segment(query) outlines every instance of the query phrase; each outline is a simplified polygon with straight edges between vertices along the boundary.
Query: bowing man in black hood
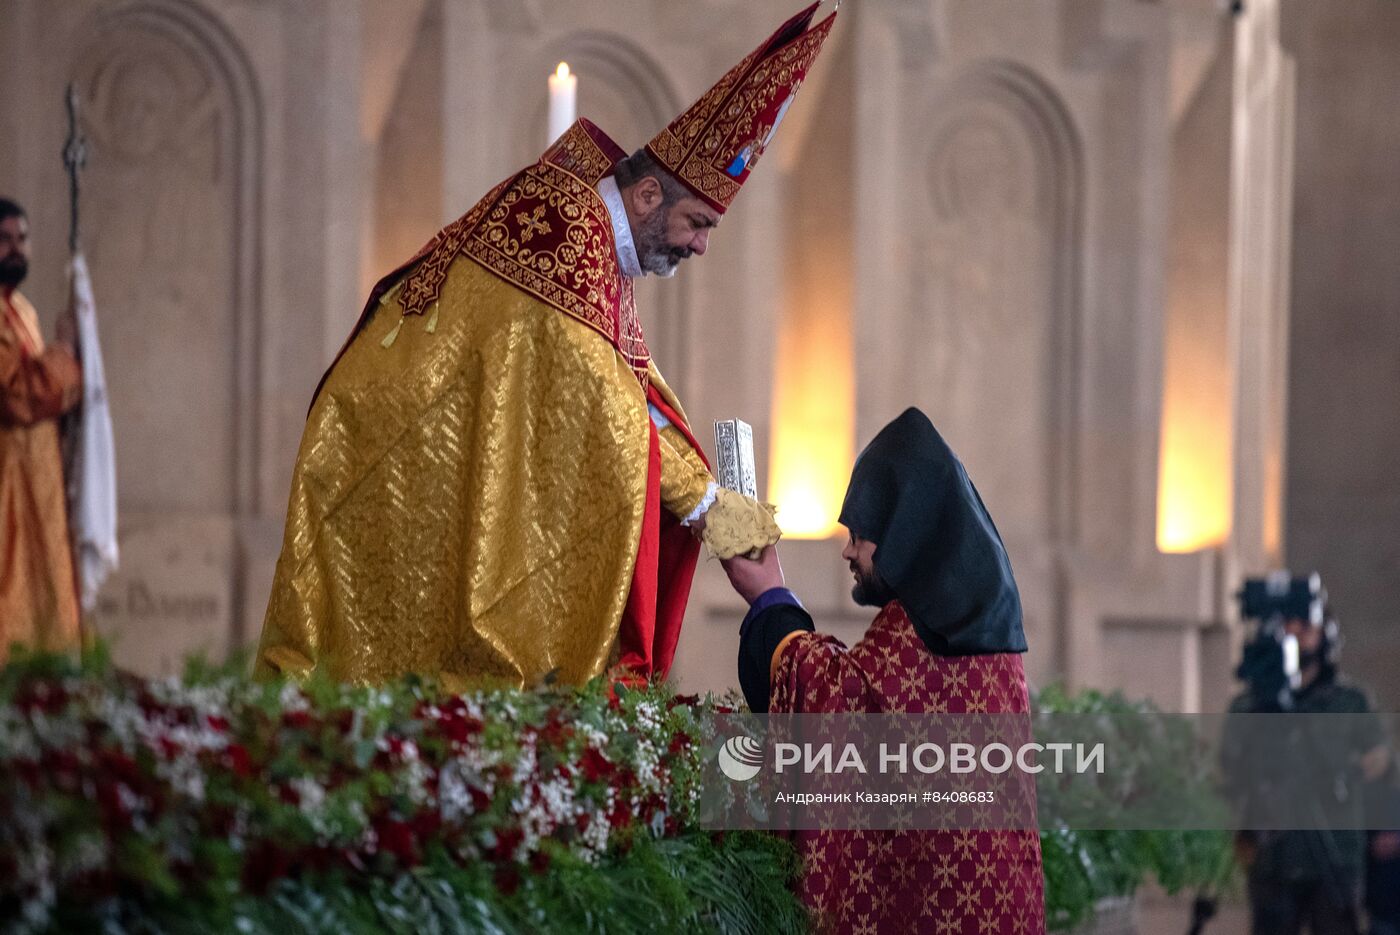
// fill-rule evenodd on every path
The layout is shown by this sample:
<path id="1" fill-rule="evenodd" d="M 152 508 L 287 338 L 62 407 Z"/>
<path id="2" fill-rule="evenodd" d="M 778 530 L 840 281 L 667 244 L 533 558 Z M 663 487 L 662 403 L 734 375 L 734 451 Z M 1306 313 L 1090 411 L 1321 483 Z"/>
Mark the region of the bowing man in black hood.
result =
<path id="1" fill-rule="evenodd" d="M 937 658 L 1006 657 L 1001 664 L 1016 669 L 1019 695 L 1026 693 L 1019 654 L 1026 651 L 1020 601 L 1007 553 L 990 515 L 961 462 L 921 410 L 910 408 L 876 435 L 855 464 L 839 520 L 851 533 L 843 554 L 857 580 L 852 595 L 858 603 L 882 608 L 865 639 L 885 643 L 901 633 L 926 666 Z M 775 547 L 755 561 L 739 558 L 724 563 L 731 582 L 751 607 L 741 629 L 740 682 L 752 709 L 766 712 L 779 685 L 779 675 L 798 676 L 797 668 L 779 663 L 807 656 L 819 642 L 809 639 L 799 642 L 796 636 L 814 631 L 811 618 L 785 584 Z M 840 647 L 842 659 L 861 658 L 857 647 Z M 881 697 L 879 707 L 895 711 L 894 698 Z M 819 643 L 835 652 L 836 640 L 823 637 Z"/>
<path id="2" fill-rule="evenodd" d="M 861 640 L 848 648 L 837 639 L 814 631 L 812 620 L 785 584 L 775 548 L 769 547 L 756 562 L 737 557 L 724 563 L 733 585 L 751 605 L 740 632 L 739 679 L 751 709 L 762 713 L 1027 714 L 1029 702 L 1021 655 L 1026 649 L 1019 597 L 1003 542 L 965 469 L 924 414 L 912 407 L 878 434 L 856 462 L 840 518 L 851 534 L 843 553 L 855 576 L 854 599 L 881 609 Z M 1040 843 L 1036 830 L 914 831 L 853 830 L 794 834 L 804 872 L 798 890 L 823 930 L 893 932 L 924 931 L 1044 933 L 1045 929 Z M 1024 774 L 1006 793 L 1033 807 L 1035 783 Z M 854 886 L 857 879 L 885 881 L 877 887 Z M 958 873 L 948 874 L 949 855 L 956 853 Z M 985 878 L 999 881 L 995 887 L 974 883 Z"/>

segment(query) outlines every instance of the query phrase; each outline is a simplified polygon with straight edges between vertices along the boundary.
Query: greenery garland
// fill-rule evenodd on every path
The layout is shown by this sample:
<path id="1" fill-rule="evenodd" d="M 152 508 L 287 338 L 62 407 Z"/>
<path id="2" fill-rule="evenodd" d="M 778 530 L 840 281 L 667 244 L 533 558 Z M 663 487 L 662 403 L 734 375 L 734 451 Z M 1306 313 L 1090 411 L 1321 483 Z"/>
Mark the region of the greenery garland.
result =
<path id="1" fill-rule="evenodd" d="M 144 680 L 116 671 L 100 651 L 78 664 L 60 657 L 17 654 L 0 673 L 0 931 L 144 933 L 536 932 L 801 932 L 806 916 L 792 890 L 797 860 L 787 841 L 756 832 L 708 833 L 695 823 L 700 764 L 699 714 L 727 707 L 651 686 L 631 690 L 597 681 L 581 689 L 497 690 L 452 695 L 419 678 L 372 690 L 314 681 L 304 685 L 254 683 L 234 669 L 192 665 L 181 679 Z M 1042 833 L 1048 921 L 1054 930 L 1078 925 L 1106 897 L 1129 894 L 1151 876 L 1169 890 L 1219 886 L 1230 873 L 1228 838 L 1223 832 L 1087 832 L 1063 828 Z M 1121 733 L 1151 710 L 1114 696 L 1065 694 L 1053 688 L 1040 694 L 1039 710 L 1102 714 Z M 1172 743 L 1141 744 L 1153 770 L 1175 756 Z M 1185 795 L 1209 795 L 1205 776 L 1172 776 Z"/>
<path id="2" fill-rule="evenodd" d="M 1159 814 L 1213 816 L 1210 830 L 1086 830 L 1071 825 L 1042 831 L 1041 846 L 1044 871 L 1047 926 L 1061 932 L 1087 921 L 1104 900 L 1132 895 L 1143 883 L 1154 879 L 1169 895 L 1189 890 L 1218 896 L 1237 886 L 1232 844 L 1226 817 L 1219 811 L 1226 808 L 1215 787 L 1212 766 L 1201 757 L 1197 739 L 1181 719 L 1163 718 L 1151 702 L 1126 700 L 1120 693 L 1106 694 L 1090 690 L 1071 695 L 1058 685 L 1037 692 L 1033 706 L 1040 715 L 1072 715 L 1076 724 L 1097 726 L 1096 737 L 1115 752 L 1114 782 L 1137 791 L 1152 790 L 1148 797 Z M 1102 790 L 1082 776 L 1061 786 L 1044 773 L 1036 794 L 1045 813 L 1084 818 L 1082 825 L 1092 824 L 1093 816 L 1123 814 L 1122 790 Z"/>

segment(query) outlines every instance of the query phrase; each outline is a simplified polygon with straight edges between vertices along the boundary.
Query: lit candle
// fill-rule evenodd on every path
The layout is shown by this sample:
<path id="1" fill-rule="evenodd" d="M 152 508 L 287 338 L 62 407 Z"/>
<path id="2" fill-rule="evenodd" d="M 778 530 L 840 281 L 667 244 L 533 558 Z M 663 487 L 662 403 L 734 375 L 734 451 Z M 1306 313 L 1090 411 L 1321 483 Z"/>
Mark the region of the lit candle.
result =
<path id="1" fill-rule="evenodd" d="M 560 61 L 555 73 L 548 80 L 550 96 L 548 133 L 548 143 L 554 143 L 576 119 L 576 101 L 577 77 L 571 74 L 568 64 Z"/>

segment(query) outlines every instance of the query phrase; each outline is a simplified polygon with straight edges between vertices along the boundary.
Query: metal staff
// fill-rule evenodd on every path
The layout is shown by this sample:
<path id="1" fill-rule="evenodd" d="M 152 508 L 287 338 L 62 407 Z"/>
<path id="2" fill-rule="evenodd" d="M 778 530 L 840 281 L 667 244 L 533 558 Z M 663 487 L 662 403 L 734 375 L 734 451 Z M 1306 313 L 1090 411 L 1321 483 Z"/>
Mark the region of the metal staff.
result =
<path id="1" fill-rule="evenodd" d="M 66 91 L 66 105 L 68 117 L 68 134 L 63 150 L 63 160 L 69 176 L 70 202 L 70 227 L 69 240 L 70 254 L 76 254 L 78 249 L 80 217 L 80 175 L 87 162 L 87 140 L 80 132 L 78 116 L 78 95 L 75 87 L 70 82 Z"/>

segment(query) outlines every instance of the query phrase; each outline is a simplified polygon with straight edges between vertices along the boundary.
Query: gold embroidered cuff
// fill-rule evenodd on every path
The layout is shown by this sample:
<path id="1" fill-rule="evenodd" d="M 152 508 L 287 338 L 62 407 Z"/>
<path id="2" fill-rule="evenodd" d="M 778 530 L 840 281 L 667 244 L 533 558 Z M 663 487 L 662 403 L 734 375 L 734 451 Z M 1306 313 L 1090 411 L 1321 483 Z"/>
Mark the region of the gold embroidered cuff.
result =
<path id="1" fill-rule="evenodd" d="M 286 646 L 275 646 L 263 651 L 264 660 L 282 675 L 297 679 L 305 679 L 311 675 L 315 667 L 313 661 L 299 651 Z"/>
<path id="2" fill-rule="evenodd" d="M 756 559 L 763 549 L 778 542 L 782 533 L 775 520 L 776 507 L 772 504 L 762 503 L 731 490 L 719 488 L 714 505 L 705 513 L 705 526 L 702 537 L 711 554 L 719 559 L 729 559 L 739 554 Z"/>

